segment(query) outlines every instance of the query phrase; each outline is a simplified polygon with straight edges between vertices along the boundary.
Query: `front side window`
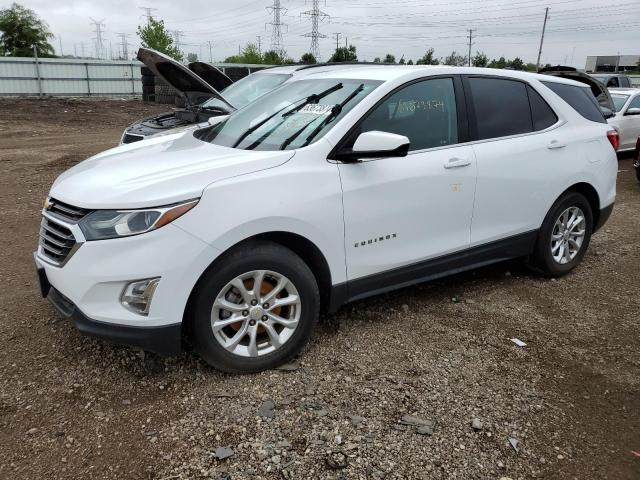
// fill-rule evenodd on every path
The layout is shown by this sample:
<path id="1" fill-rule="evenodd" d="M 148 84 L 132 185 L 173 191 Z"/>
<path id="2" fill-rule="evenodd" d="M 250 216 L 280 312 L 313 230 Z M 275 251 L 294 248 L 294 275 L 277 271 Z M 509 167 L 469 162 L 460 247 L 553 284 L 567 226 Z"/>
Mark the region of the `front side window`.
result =
<path id="1" fill-rule="evenodd" d="M 628 109 L 635 108 L 640 108 L 640 95 L 638 95 L 631 101 L 628 107 Z"/>
<path id="2" fill-rule="evenodd" d="M 357 133 L 362 133 L 375 130 L 387 132 L 405 136 L 409 138 L 411 151 L 450 145 L 458 143 L 457 114 L 453 78 L 439 78 L 416 82 L 401 89 L 389 96 L 381 103 L 363 120 Z"/>
<path id="3" fill-rule="evenodd" d="M 350 110 L 382 83 L 382 81 L 347 79 L 310 79 L 285 83 L 279 88 L 261 97 L 214 126 L 197 131 L 193 134 L 198 139 L 218 145 L 247 150 L 284 150 L 304 147 L 320 139 Z"/>
<path id="4" fill-rule="evenodd" d="M 619 112 L 623 107 L 629 98 L 629 96 L 627 95 L 612 94 L 611 97 L 612 97 L 616 113 L 617 112 Z"/>
<path id="5" fill-rule="evenodd" d="M 492 78 L 470 77 L 468 80 L 471 91 L 472 101 L 475 112 L 477 130 L 476 135 L 478 140 L 494 138 L 532 132 L 533 128 L 527 88 L 525 83 L 513 80 Z"/>
<path id="6" fill-rule="evenodd" d="M 580 115 L 589 120 L 600 123 L 606 123 L 606 120 L 595 98 L 588 87 L 584 87 L 554 82 L 543 81 L 542 83 L 549 88 L 577 111 Z"/>

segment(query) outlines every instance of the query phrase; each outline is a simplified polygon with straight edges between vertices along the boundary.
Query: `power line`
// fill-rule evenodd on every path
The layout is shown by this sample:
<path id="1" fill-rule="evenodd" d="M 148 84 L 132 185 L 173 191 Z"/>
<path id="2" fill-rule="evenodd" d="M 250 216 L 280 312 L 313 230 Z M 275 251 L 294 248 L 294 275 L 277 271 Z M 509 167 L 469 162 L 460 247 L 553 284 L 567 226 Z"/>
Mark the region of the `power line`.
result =
<path id="1" fill-rule="evenodd" d="M 319 32 L 318 26 L 319 22 L 328 19 L 329 15 L 319 9 L 319 0 L 312 0 L 312 8 L 302 13 L 302 15 L 306 16 L 311 19 L 311 23 L 312 27 L 311 32 L 304 34 L 303 37 L 311 37 L 311 45 L 310 52 L 316 59 L 320 60 L 319 43 L 319 38 L 327 38 L 327 36 Z"/>
<path id="2" fill-rule="evenodd" d="M 184 34 L 184 31 L 180 30 L 171 30 L 169 31 L 173 37 L 175 46 L 177 50 L 181 50 L 181 38 Z"/>
<path id="3" fill-rule="evenodd" d="M 273 14 L 273 20 L 266 25 L 271 25 L 272 29 L 271 42 L 271 50 L 282 54 L 284 50 L 283 46 L 282 31 L 282 27 L 286 25 L 281 22 L 281 16 L 287 12 L 287 9 L 281 6 L 280 0 L 273 0 L 273 5 L 266 7 L 267 11 Z"/>

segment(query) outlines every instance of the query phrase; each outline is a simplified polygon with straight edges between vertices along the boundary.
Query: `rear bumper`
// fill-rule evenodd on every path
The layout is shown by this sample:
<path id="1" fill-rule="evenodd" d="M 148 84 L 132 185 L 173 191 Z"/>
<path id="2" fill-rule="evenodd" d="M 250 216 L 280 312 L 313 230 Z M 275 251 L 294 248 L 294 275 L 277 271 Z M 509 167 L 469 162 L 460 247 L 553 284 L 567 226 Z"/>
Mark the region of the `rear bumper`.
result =
<path id="1" fill-rule="evenodd" d="M 181 352 L 181 323 L 156 327 L 138 327 L 118 325 L 93 320 L 82 313 L 77 306 L 51 286 L 48 290 L 47 298 L 63 317 L 71 319 L 76 329 L 83 334 L 117 344 L 138 347 L 146 351 L 154 352 L 166 356 L 175 356 Z"/>
<path id="2" fill-rule="evenodd" d="M 614 202 L 608 206 L 601 209 L 596 223 L 594 226 L 593 230 L 594 234 L 597 231 L 607 222 L 611 215 L 614 207 Z"/>

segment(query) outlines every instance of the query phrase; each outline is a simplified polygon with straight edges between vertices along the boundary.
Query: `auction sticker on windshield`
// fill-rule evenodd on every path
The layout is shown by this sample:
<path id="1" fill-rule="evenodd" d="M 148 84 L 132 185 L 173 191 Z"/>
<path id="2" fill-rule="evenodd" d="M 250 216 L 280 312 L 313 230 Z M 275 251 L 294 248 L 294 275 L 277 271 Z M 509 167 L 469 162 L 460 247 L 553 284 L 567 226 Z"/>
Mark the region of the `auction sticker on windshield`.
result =
<path id="1" fill-rule="evenodd" d="M 333 104 L 326 105 L 324 104 L 307 104 L 303 108 L 299 110 L 299 113 L 306 113 L 320 115 L 324 115 L 330 113 L 334 106 Z"/>

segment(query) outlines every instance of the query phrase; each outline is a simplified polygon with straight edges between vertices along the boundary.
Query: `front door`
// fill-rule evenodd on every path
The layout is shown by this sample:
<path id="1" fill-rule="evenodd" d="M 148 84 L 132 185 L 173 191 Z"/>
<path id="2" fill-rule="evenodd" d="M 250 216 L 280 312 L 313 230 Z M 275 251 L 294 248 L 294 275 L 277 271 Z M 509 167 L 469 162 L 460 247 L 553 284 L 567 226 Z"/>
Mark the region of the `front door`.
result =
<path id="1" fill-rule="evenodd" d="M 338 164 L 343 192 L 347 273 L 349 282 L 378 274 L 383 285 L 385 273 L 414 265 L 428 259 L 467 249 L 470 242 L 470 229 L 474 200 L 476 166 L 473 150 L 470 146 L 460 145 L 458 114 L 453 76 L 413 82 L 390 95 L 369 113 L 349 141 L 354 141 L 359 133 L 375 130 L 389 132 L 407 136 L 411 143 L 409 154 L 405 157 L 366 160 L 359 163 Z"/>

